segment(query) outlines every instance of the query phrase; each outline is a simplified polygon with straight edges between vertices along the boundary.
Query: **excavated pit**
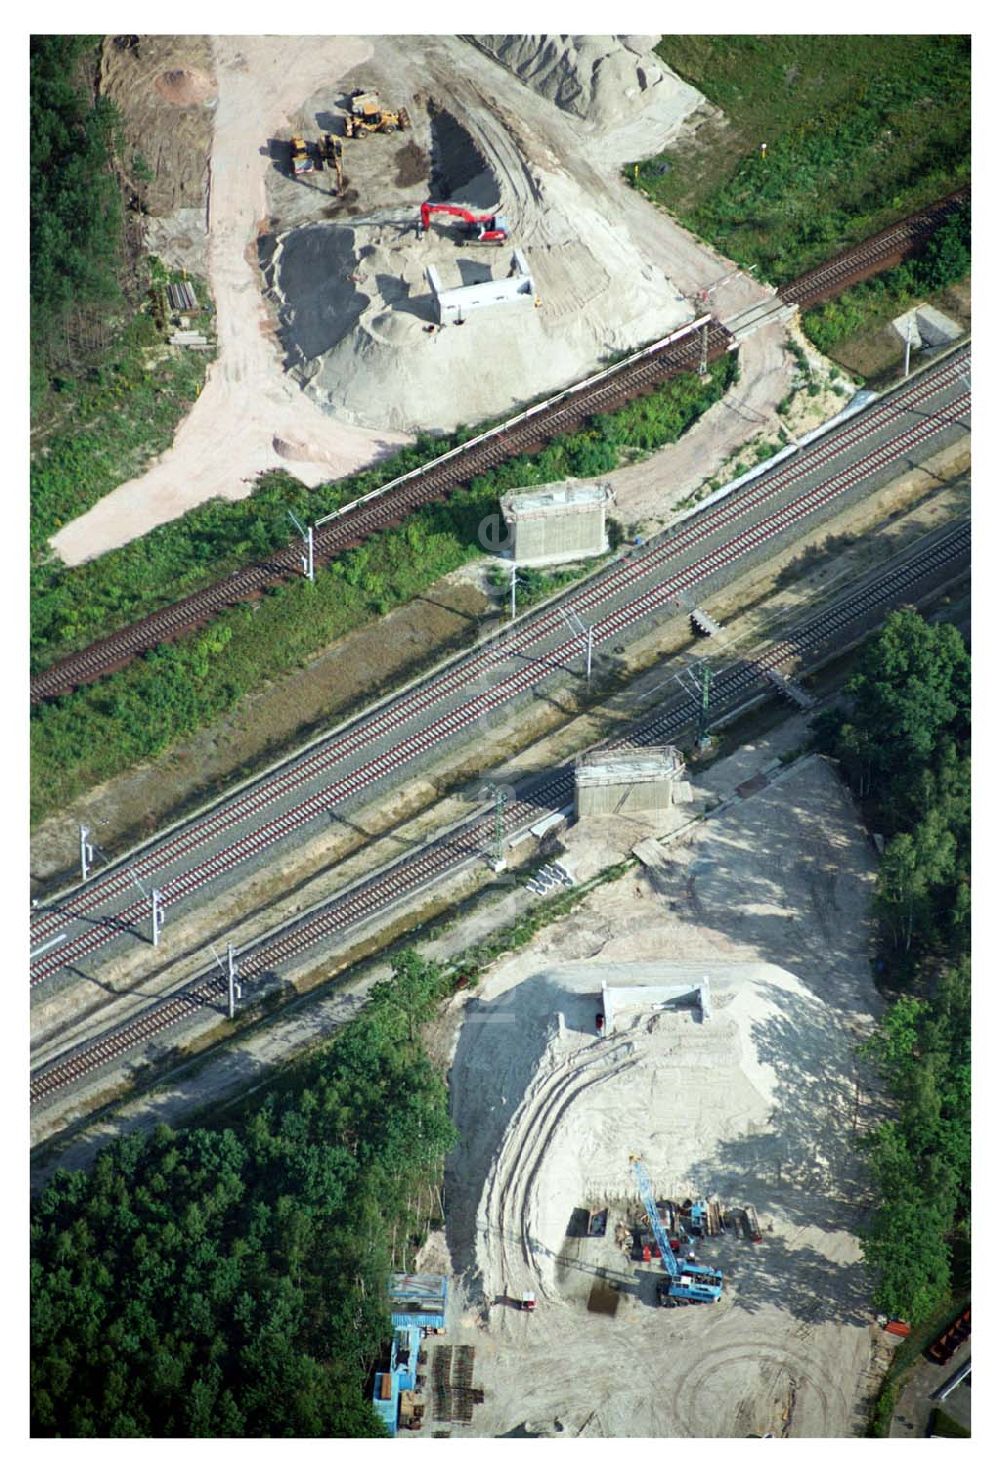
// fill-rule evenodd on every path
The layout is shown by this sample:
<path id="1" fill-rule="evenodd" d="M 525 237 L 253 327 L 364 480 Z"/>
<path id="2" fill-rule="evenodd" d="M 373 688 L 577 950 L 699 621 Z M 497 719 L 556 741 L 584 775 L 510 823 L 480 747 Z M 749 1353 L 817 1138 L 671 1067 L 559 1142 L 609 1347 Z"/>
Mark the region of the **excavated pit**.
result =
<path id="1" fill-rule="evenodd" d="M 483 210 L 496 208 L 499 198 L 499 182 L 469 133 L 452 114 L 435 108 L 431 103 L 429 110 L 431 141 L 431 175 L 429 185 L 429 199 L 441 201 L 456 200 Z"/>

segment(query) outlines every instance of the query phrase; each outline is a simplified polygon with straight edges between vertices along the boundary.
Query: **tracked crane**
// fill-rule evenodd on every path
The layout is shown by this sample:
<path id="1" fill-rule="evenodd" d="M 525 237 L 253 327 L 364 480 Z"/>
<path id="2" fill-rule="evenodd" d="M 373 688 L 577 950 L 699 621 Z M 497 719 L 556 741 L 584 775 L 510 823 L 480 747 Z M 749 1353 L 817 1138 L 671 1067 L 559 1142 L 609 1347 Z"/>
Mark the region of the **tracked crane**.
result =
<path id="1" fill-rule="evenodd" d="M 447 203 L 437 203 L 425 200 L 420 207 L 420 232 L 424 232 L 429 228 L 432 214 L 445 214 L 458 217 L 466 223 L 465 230 L 466 236 L 479 242 L 500 244 L 508 240 L 509 230 L 507 222 L 503 216 L 490 213 L 478 214 L 464 207 Z"/>
<path id="2" fill-rule="evenodd" d="M 718 1270 L 683 1260 L 679 1262 L 671 1247 L 669 1239 L 661 1224 L 652 1184 L 641 1160 L 633 1158 L 631 1162 L 639 1185 L 640 1193 L 662 1260 L 663 1268 L 667 1275 L 657 1288 L 658 1302 L 665 1307 L 716 1302 L 722 1297 L 723 1275 Z"/>

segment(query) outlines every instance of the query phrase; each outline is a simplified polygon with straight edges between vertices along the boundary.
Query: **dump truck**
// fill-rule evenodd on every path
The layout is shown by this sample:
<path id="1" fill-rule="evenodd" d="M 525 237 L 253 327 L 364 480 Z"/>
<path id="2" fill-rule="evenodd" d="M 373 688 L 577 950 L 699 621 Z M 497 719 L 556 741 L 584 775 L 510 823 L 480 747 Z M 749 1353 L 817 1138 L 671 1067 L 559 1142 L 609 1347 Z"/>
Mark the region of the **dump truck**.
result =
<path id="1" fill-rule="evenodd" d="M 376 91 L 360 88 L 353 91 L 350 98 L 351 111 L 345 118 L 345 136 L 349 138 L 361 138 L 373 133 L 391 133 L 411 127 L 409 116 L 405 108 L 394 111 L 384 108 Z"/>
<path id="2" fill-rule="evenodd" d="M 296 176 L 314 171 L 314 164 L 304 137 L 293 136 L 290 142 L 292 172 Z"/>

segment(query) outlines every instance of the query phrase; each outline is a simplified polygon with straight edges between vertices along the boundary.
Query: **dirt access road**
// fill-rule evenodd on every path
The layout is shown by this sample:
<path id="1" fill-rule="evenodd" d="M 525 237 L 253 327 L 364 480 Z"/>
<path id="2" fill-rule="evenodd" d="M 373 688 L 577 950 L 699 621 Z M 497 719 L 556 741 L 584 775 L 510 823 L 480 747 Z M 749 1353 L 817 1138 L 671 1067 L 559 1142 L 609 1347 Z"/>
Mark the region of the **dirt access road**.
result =
<path id="1" fill-rule="evenodd" d="M 285 375 L 260 291 L 255 242 L 266 211 L 265 177 L 273 165 L 266 147 L 267 139 L 282 128 L 308 91 L 364 62 L 373 52 L 370 41 L 346 37 L 213 37 L 218 94 L 209 186 L 209 273 L 216 304 L 219 351 L 201 395 L 179 428 L 172 447 L 141 476 L 124 484 L 54 536 L 53 545 L 66 564 L 76 565 L 135 538 L 216 495 L 235 501 L 247 495 L 249 482 L 265 469 L 282 466 L 310 486 L 341 476 L 404 443 L 409 438 L 348 427 L 325 414 Z"/>

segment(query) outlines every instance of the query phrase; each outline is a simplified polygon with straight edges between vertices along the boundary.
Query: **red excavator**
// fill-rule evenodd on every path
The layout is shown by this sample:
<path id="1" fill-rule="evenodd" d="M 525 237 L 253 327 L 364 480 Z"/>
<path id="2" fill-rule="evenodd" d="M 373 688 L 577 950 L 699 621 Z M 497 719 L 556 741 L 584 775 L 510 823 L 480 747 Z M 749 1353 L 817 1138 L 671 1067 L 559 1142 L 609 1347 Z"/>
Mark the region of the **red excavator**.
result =
<path id="1" fill-rule="evenodd" d="M 508 240 L 509 233 L 508 224 L 503 216 L 490 214 L 477 214 L 464 207 L 447 203 L 434 203 L 426 200 L 420 207 L 420 226 L 421 234 L 429 228 L 431 216 L 436 213 L 460 217 L 466 224 L 465 233 L 468 238 L 485 243 L 502 243 Z"/>

